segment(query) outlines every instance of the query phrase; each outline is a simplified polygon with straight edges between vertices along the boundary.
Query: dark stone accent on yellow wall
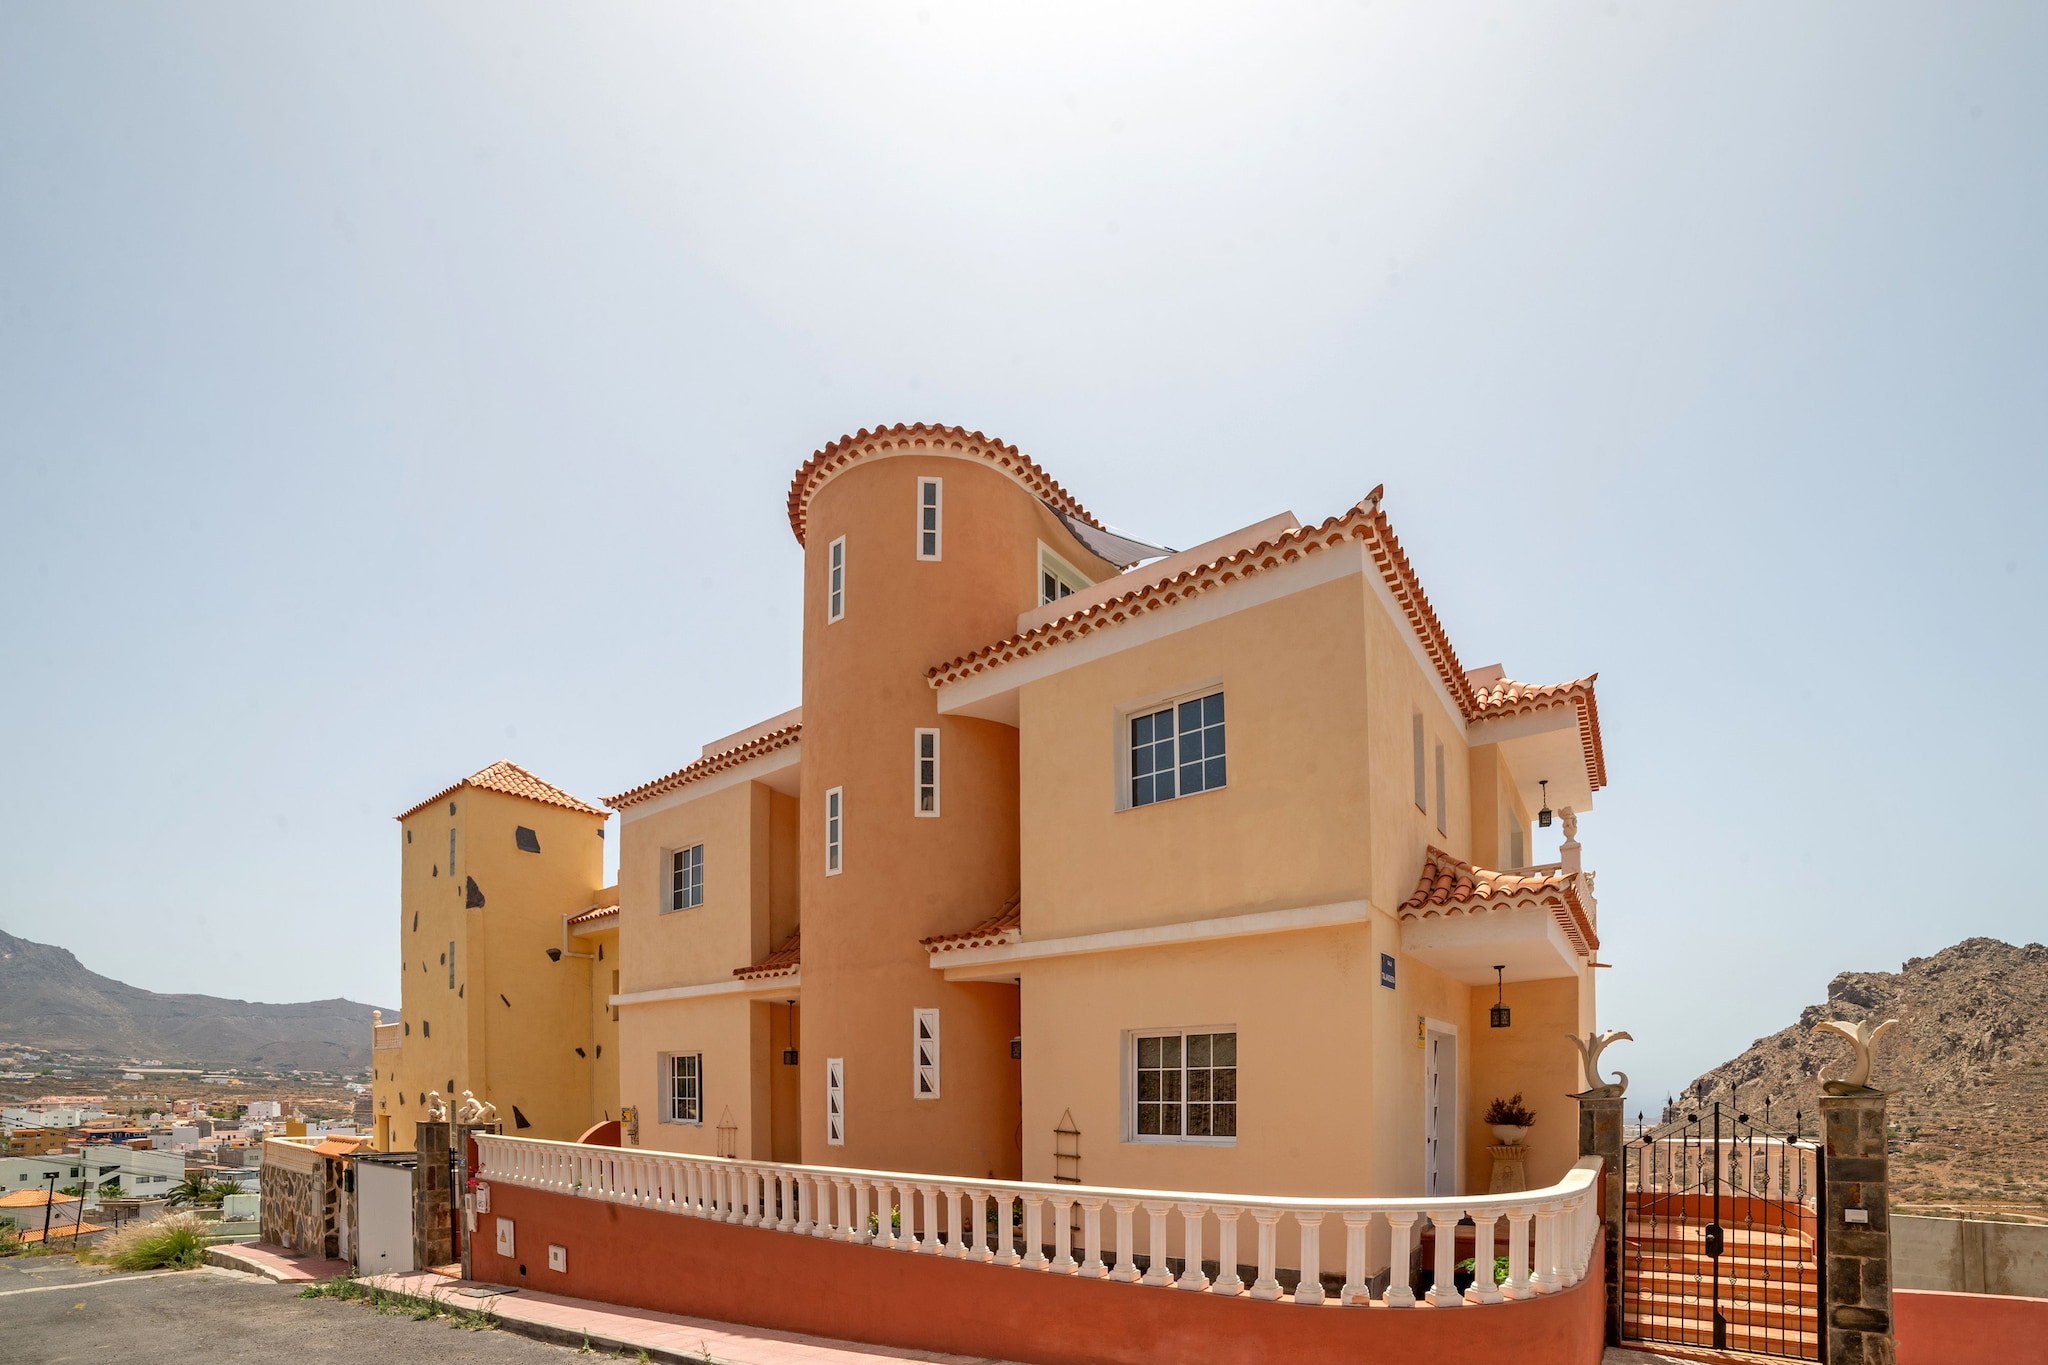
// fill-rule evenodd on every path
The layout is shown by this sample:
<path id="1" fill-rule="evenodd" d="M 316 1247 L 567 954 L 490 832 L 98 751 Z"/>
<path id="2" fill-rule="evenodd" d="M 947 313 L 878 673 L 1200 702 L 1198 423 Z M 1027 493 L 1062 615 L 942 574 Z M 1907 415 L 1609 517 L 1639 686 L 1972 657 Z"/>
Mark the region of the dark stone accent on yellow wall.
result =
<path id="1" fill-rule="evenodd" d="M 531 828 L 519 825 L 515 830 L 515 845 L 521 851 L 539 854 L 541 849 L 536 832 Z"/>
<path id="2" fill-rule="evenodd" d="M 483 908 L 486 904 L 484 895 L 473 878 L 466 878 L 466 908 Z"/>

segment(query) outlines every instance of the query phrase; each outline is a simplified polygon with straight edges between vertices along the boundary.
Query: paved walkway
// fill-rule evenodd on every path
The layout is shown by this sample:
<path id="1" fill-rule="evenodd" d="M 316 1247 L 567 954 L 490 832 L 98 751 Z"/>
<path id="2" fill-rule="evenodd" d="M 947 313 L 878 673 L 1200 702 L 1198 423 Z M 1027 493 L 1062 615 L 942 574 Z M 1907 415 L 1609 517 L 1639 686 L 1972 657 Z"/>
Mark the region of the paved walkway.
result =
<path id="1" fill-rule="evenodd" d="M 258 1275 L 273 1282 L 286 1283 L 320 1281 L 350 1274 L 353 1268 L 347 1261 L 304 1256 L 287 1248 L 269 1243 L 219 1243 L 206 1249 L 206 1264 Z"/>
<path id="2" fill-rule="evenodd" d="M 992 1359 L 860 1344 L 580 1300 L 521 1288 L 515 1291 L 417 1272 L 367 1277 L 363 1282 L 403 1296 L 435 1298 L 456 1308 L 488 1311 L 504 1330 L 572 1346 L 588 1345 L 605 1354 L 645 1352 L 649 1360 L 719 1365 L 873 1365 L 878 1361 L 927 1362 L 942 1365 L 1004 1365 Z"/>

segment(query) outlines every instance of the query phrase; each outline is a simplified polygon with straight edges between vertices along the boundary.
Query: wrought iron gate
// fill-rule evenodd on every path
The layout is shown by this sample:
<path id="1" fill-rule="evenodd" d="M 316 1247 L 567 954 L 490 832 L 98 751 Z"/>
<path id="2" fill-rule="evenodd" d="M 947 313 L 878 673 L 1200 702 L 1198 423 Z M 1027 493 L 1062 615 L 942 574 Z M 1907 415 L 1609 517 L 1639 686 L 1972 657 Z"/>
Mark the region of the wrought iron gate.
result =
<path id="1" fill-rule="evenodd" d="M 1821 1145 L 1803 1135 L 1803 1115 L 1773 1128 L 1767 1103 L 1759 1118 L 1717 1102 L 1701 1105 L 1658 1127 L 1645 1129 L 1624 1145 L 1623 1172 L 1625 1211 L 1621 1275 L 1623 1338 L 1821 1360 L 1820 1306 L 1824 1301 L 1825 1250 Z"/>

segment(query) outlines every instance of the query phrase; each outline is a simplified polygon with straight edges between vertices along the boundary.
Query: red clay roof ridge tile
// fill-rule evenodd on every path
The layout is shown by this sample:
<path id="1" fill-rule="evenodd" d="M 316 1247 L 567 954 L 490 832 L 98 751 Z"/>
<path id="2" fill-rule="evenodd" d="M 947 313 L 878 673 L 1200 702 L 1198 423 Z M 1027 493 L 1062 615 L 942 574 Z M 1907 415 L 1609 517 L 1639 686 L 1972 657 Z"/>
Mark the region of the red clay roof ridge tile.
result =
<path id="1" fill-rule="evenodd" d="M 786 504 L 791 528 L 800 545 L 806 540 L 809 503 L 819 485 L 861 459 L 902 448 L 944 449 L 959 455 L 976 457 L 1007 474 L 1052 507 L 1100 529 L 1107 529 L 1067 490 L 1017 447 L 975 431 L 945 424 L 899 423 L 841 437 L 815 452 L 793 475 Z"/>
<path id="2" fill-rule="evenodd" d="M 602 816 L 608 814 L 603 808 L 587 803 L 548 783 L 510 761 L 501 760 L 447 787 L 394 817 L 401 821 L 449 797 L 466 786 L 518 797 L 579 812 Z"/>
<path id="3" fill-rule="evenodd" d="M 761 979 L 796 974 L 800 969 L 800 925 L 782 944 L 754 964 L 734 970 L 733 975 L 740 979 Z"/>
<path id="4" fill-rule="evenodd" d="M 1012 896 L 996 914 L 965 931 L 928 937 L 920 941 L 929 952 L 936 953 L 1021 941 L 1021 892 Z"/>
<path id="5" fill-rule="evenodd" d="M 720 752 L 702 757 L 671 773 L 606 799 L 605 804 L 616 811 L 677 789 L 684 785 L 729 769 L 797 742 L 800 738 L 803 723 L 797 722 L 744 741 Z"/>
<path id="6" fill-rule="evenodd" d="M 1591 955 L 1599 946 L 1581 891 L 1590 884 L 1585 873 L 1567 870 L 1550 870 L 1527 875 L 1482 868 L 1433 845 L 1427 847 L 1416 890 L 1398 906 L 1400 919 L 1424 919 L 1510 907 L 1536 905 L 1549 911 L 1579 951 Z"/>

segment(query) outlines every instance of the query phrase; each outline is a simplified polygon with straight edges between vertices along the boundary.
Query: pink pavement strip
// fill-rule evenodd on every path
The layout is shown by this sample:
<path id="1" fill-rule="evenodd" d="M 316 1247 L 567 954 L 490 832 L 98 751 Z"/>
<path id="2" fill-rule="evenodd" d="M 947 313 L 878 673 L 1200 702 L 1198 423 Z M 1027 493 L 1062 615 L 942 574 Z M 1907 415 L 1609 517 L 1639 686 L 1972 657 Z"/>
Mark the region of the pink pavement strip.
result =
<path id="1" fill-rule="evenodd" d="M 651 1356 L 727 1365 L 869 1365 L 882 1361 L 925 1362 L 935 1365 L 1006 1365 L 994 1359 L 860 1344 L 575 1299 L 527 1289 L 475 1298 L 459 1292 L 467 1288 L 500 1288 L 428 1273 L 415 1272 L 367 1277 L 361 1282 L 398 1294 L 437 1299 L 456 1309 L 489 1311 L 506 1329 L 569 1344 L 589 1343 L 603 1352 L 646 1350 Z"/>
<path id="2" fill-rule="evenodd" d="M 260 1275 L 276 1282 L 312 1282 L 350 1274 L 353 1267 L 346 1261 L 302 1256 L 284 1247 L 260 1243 L 221 1243 L 207 1248 L 206 1259 L 209 1264 Z"/>

